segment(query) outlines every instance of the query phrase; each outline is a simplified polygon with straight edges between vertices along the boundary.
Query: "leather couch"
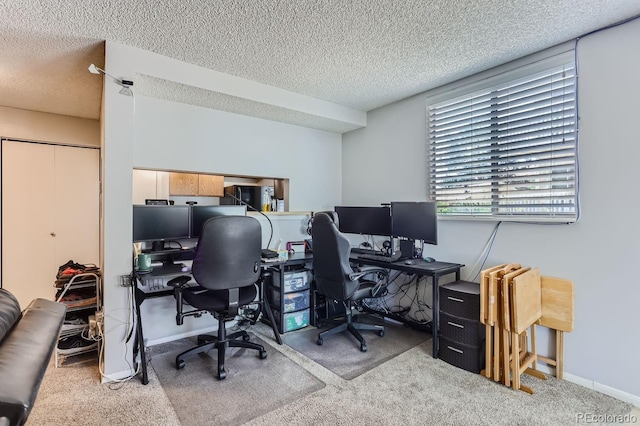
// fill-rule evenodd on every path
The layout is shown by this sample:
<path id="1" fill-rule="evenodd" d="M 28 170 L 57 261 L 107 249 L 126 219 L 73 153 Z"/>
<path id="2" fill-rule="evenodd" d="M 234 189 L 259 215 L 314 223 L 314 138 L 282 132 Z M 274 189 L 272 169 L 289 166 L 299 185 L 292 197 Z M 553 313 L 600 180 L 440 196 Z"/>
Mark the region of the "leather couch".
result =
<path id="1" fill-rule="evenodd" d="M 65 317 L 66 305 L 43 299 L 35 299 L 22 312 L 16 298 L 4 288 L 0 290 L 0 425 L 24 425 L 31 411 L 44 375 L 58 340 L 59 333 Z"/>

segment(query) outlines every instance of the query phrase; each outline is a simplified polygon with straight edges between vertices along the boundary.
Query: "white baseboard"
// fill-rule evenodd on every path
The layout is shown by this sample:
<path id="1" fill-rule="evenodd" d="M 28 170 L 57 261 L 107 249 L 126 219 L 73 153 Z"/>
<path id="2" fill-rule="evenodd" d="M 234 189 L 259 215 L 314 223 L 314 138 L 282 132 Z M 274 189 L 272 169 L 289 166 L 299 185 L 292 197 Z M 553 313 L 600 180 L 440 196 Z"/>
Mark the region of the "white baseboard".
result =
<path id="1" fill-rule="evenodd" d="M 640 396 L 629 393 L 606 385 L 571 374 L 565 372 L 564 377 L 567 381 L 578 384 L 587 388 L 595 390 L 604 394 L 632 404 L 636 407 L 640 407 Z"/>
<path id="2" fill-rule="evenodd" d="M 640 407 L 640 396 L 631 394 L 603 384 L 598 383 L 592 380 L 585 379 L 575 375 L 564 372 L 564 379 L 570 382 L 577 384 L 623 401 L 632 404 L 636 407 Z M 538 364 L 536 369 L 546 374 L 555 376 L 555 368 L 545 364 Z"/>
<path id="3" fill-rule="evenodd" d="M 197 335 L 211 333 L 217 333 L 217 327 L 210 327 L 199 330 L 177 334 L 162 338 L 150 340 L 145 340 L 146 347 L 152 346 L 176 340 Z M 131 369 L 120 371 L 109 374 L 108 377 L 103 376 L 100 383 L 108 383 L 128 378 L 135 372 Z M 136 381 L 136 378 L 132 379 Z"/>
<path id="4" fill-rule="evenodd" d="M 151 340 L 146 340 L 144 345 L 148 347 L 177 340 L 184 338 L 195 336 L 202 334 L 206 334 L 211 333 L 217 334 L 217 326 L 186 332 L 178 334 L 173 334 L 170 336 L 165 337 Z"/>
<path id="5" fill-rule="evenodd" d="M 115 372 L 110 374 L 107 376 L 103 375 L 101 379 L 101 384 L 110 383 L 115 381 L 119 381 L 131 377 L 133 373 L 133 370 L 129 369 L 130 370 L 124 370 L 119 372 Z M 138 378 L 134 377 L 130 379 L 133 380 L 139 380 Z"/>

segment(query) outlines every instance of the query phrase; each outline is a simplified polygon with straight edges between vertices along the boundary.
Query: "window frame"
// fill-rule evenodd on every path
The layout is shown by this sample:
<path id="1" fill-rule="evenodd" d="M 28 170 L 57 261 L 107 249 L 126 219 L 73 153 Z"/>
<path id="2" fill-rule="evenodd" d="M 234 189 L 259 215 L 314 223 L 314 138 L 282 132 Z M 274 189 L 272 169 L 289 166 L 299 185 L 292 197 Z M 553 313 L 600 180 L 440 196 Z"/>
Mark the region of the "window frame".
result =
<path id="1" fill-rule="evenodd" d="M 438 192 L 442 193 L 443 189 L 436 186 L 433 180 L 435 172 L 431 166 L 434 160 L 435 141 L 431 140 L 430 127 L 431 123 L 430 112 L 434 106 L 468 97 L 481 91 L 499 87 L 511 82 L 569 63 L 573 64 L 573 119 L 572 130 L 573 145 L 570 160 L 572 160 L 573 176 L 568 180 L 570 194 L 565 197 L 571 201 L 573 210 L 568 213 L 556 213 L 552 211 L 545 213 L 517 212 L 518 208 L 511 205 L 511 212 L 503 212 L 495 208 L 503 205 L 497 199 L 490 202 L 490 211 L 478 212 L 446 212 L 445 208 L 439 203 L 438 214 L 440 219 L 508 221 L 514 221 L 534 223 L 541 222 L 573 223 L 578 221 L 580 212 L 579 201 L 578 120 L 578 83 L 577 60 L 575 54 L 575 42 L 568 42 L 553 48 L 477 74 L 430 91 L 427 95 L 426 104 L 427 183 L 428 199 L 439 202 Z M 495 183 L 504 180 L 497 172 L 486 181 Z M 546 153 L 554 152 L 552 146 Z"/>

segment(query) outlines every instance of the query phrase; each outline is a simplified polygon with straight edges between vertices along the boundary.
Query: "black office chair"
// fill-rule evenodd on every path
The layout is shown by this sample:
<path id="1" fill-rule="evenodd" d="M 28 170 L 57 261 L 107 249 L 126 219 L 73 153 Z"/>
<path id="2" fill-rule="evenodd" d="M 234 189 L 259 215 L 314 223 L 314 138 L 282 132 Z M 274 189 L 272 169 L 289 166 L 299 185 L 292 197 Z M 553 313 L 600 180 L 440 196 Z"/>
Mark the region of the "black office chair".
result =
<path id="1" fill-rule="evenodd" d="M 358 330 L 365 330 L 376 331 L 380 336 L 384 336 L 384 326 L 379 325 L 356 322 L 351 311 L 364 299 L 380 297 L 386 294 L 386 287 L 383 283 L 384 277 L 388 274 L 386 269 L 375 267 L 367 267 L 355 270 L 351 267 L 349 259 L 351 249 L 349 241 L 338 229 L 338 218 L 336 212 L 320 212 L 314 215 L 312 226 L 313 260 L 314 275 L 317 291 L 328 299 L 340 301 L 344 304 L 346 314 L 344 322 L 318 334 L 317 344 L 322 345 L 325 337 L 347 330 L 359 340 L 361 352 L 366 352 L 367 348 L 365 340 Z M 372 274 L 377 275 L 377 281 L 365 280 Z"/>
<path id="2" fill-rule="evenodd" d="M 218 378 L 222 380 L 226 377 L 225 364 L 225 352 L 227 347 L 240 347 L 257 350 L 261 359 L 265 359 L 268 355 L 263 346 L 249 341 L 250 337 L 245 330 L 227 335 L 225 323 L 236 318 L 240 307 L 254 303 L 257 295 L 256 283 L 259 279 L 261 258 L 261 226 L 255 218 L 244 216 L 218 216 L 207 220 L 202 228 L 192 266 L 192 274 L 198 286 L 188 286 L 191 276 L 182 276 L 171 280 L 168 284 L 174 287 L 177 307 L 176 323 L 182 326 L 184 316 L 199 316 L 205 312 L 210 312 L 218 321 L 218 335 L 198 335 L 198 346 L 179 354 L 176 358 L 176 370 L 185 366 L 184 358 L 213 349 L 218 349 Z M 183 312 L 183 303 L 193 306 L 194 310 Z"/>

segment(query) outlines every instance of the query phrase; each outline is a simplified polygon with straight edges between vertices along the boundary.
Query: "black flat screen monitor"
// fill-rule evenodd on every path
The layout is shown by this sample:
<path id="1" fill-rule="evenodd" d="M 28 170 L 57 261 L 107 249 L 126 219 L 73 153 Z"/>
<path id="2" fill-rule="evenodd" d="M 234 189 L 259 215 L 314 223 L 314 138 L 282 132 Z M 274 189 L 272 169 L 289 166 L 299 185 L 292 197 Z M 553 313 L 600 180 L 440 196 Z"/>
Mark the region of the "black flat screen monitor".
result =
<path id="1" fill-rule="evenodd" d="M 247 208 L 245 205 L 203 205 L 199 206 L 195 205 L 191 207 L 191 232 L 190 234 L 192 238 L 199 238 L 202 227 L 207 220 L 213 217 L 220 216 L 246 216 Z"/>
<path id="2" fill-rule="evenodd" d="M 145 199 L 145 205 L 168 205 L 170 204 L 168 199 Z"/>
<path id="3" fill-rule="evenodd" d="M 164 241 L 189 238 L 190 225 L 190 206 L 186 205 L 182 206 L 160 205 L 133 205 L 133 242 L 154 242 L 153 246 L 153 250 L 164 249 Z"/>
<path id="4" fill-rule="evenodd" d="M 391 219 L 392 235 L 395 237 L 405 238 L 413 240 L 420 240 L 428 244 L 437 245 L 437 227 L 436 202 L 391 202 Z"/>
<path id="5" fill-rule="evenodd" d="M 335 206 L 334 209 L 338 215 L 339 229 L 341 233 L 348 233 L 368 235 L 391 236 L 391 222 L 390 209 L 387 207 L 365 207 L 343 206 Z"/>

